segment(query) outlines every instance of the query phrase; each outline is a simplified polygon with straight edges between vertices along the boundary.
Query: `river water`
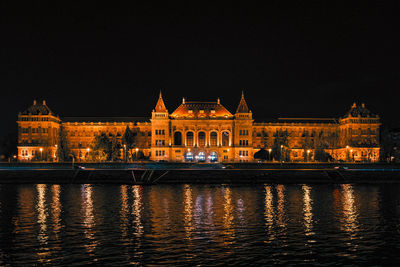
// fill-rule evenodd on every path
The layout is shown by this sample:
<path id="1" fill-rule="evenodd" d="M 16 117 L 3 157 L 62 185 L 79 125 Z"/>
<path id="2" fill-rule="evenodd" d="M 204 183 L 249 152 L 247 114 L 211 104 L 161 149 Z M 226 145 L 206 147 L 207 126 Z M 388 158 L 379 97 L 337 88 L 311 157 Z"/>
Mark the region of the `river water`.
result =
<path id="1" fill-rule="evenodd" d="M 86 264 L 122 266 L 130 264 L 137 265 L 255 265 L 290 264 L 317 265 L 324 264 L 387 265 L 400 264 L 400 184 L 385 184 L 363 185 L 359 184 L 323 185 L 300 184 L 296 185 L 271 184 L 248 186 L 220 185 L 167 185 L 145 186 L 115 185 L 52 185 L 42 184 L 12 185 L 0 184 L 0 266 L 55 265 L 80 266 Z"/>

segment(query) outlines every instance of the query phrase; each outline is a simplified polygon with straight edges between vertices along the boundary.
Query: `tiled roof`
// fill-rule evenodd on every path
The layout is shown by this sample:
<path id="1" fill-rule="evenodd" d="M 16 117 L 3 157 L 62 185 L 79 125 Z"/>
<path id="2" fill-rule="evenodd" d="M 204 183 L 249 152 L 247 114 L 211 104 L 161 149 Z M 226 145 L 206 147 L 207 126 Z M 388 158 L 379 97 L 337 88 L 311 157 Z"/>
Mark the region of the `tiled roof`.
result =
<path id="1" fill-rule="evenodd" d="M 150 119 L 147 117 L 63 117 L 62 120 L 64 122 L 84 122 L 88 123 L 93 122 L 93 123 L 102 122 L 150 122 Z"/>
<path id="2" fill-rule="evenodd" d="M 33 105 L 31 105 L 28 109 L 21 113 L 21 115 L 55 115 L 46 104 L 45 100 L 40 104 L 35 100 L 34 99 Z"/>
<path id="3" fill-rule="evenodd" d="M 244 97 L 244 93 L 242 92 L 241 100 L 240 101 L 238 107 L 236 111 L 236 113 L 249 113 L 249 109 Z"/>
<path id="4" fill-rule="evenodd" d="M 317 124 L 323 123 L 321 124 L 327 123 L 332 124 L 336 124 L 338 123 L 337 119 L 333 118 L 278 118 L 276 122 L 283 123 L 319 123 Z"/>
<path id="5" fill-rule="evenodd" d="M 364 103 L 360 104 L 362 105 L 357 106 L 354 102 L 350 110 L 346 113 L 345 117 L 376 117 L 376 115 L 371 112 L 366 108 Z"/>
<path id="6" fill-rule="evenodd" d="M 205 102 L 191 101 L 189 102 L 183 101 L 181 105 L 171 114 L 171 117 L 176 118 L 205 118 L 209 119 L 216 118 L 232 118 L 233 116 L 226 108 L 219 103 L 219 101 L 215 102 Z"/>
<path id="7" fill-rule="evenodd" d="M 165 106 L 164 101 L 163 101 L 161 92 L 160 91 L 159 98 L 155 107 L 155 112 L 168 112 Z"/>

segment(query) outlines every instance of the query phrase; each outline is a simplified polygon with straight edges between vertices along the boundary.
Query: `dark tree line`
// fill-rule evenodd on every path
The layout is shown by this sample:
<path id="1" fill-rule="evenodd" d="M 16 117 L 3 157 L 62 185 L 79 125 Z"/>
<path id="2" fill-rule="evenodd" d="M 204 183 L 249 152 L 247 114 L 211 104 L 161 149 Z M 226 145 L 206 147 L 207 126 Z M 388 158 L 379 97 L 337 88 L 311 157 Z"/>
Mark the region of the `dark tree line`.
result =
<path id="1" fill-rule="evenodd" d="M 99 162 L 110 161 L 121 161 L 119 160 L 129 161 L 141 159 L 145 159 L 143 152 L 135 150 L 136 140 L 137 142 L 135 133 L 127 126 L 120 142 L 117 137 L 117 136 L 103 132 L 95 137 L 88 150 L 80 149 L 80 155 L 75 155 L 78 159 L 83 158 L 87 161 Z M 59 137 L 57 151 L 57 156 L 60 162 L 66 161 L 70 161 L 73 156 L 68 142 L 66 130 L 61 126 L 59 133 Z"/>
<path id="2" fill-rule="evenodd" d="M 309 134 L 308 132 L 303 133 L 303 141 L 301 145 L 303 152 L 303 161 L 311 161 L 311 151 L 315 152 L 314 153 L 314 160 L 317 161 L 325 162 L 329 161 L 333 159 L 330 154 L 324 150 L 329 147 L 332 140 L 332 136 L 328 136 L 321 131 L 321 132 Z M 263 148 L 254 154 L 254 158 L 264 160 L 286 161 L 290 161 L 290 155 L 291 149 L 289 145 L 289 139 L 290 135 L 287 130 L 278 130 L 273 134 L 274 140 L 271 149 L 271 154 Z"/>

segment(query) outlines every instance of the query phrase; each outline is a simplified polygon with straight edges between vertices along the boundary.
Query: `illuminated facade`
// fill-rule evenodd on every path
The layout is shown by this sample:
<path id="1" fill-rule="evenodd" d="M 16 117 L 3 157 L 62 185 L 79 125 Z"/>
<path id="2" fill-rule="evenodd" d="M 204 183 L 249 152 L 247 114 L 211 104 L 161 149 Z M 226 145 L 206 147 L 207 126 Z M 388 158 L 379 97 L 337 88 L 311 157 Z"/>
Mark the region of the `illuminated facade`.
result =
<path id="1" fill-rule="evenodd" d="M 268 159 L 277 159 L 273 155 L 278 147 L 281 160 L 297 162 L 315 161 L 319 144 L 329 156 L 330 160 L 359 162 L 363 161 L 374 162 L 379 161 L 379 133 L 380 121 L 379 116 L 373 114 L 363 105 L 353 105 L 347 114 L 339 119 L 291 118 L 280 118 L 276 121 L 260 123 L 254 122 L 251 111 L 247 106 L 243 93 L 235 114 L 230 113 L 221 103 L 219 99 L 215 102 L 199 102 L 183 100 L 179 107 L 173 112 L 169 113 L 160 94 L 150 118 L 121 117 L 115 118 L 60 118 L 51 111 L 44 101 L 40 104 L 35 101 L 32 106 L 18 115 L 18 160 L 23 161 L 40 160 L 57 161 L 57 152 L 60 136 L 60 127 L 64 129 L 66 140 L 75 159 L 82 161 L 87 161 L 91 146 L 96 135 L 103 133 L 114 138 L 120 143 L 127 126 L 133 132 L 135 153 L 141 153 L 151 160 L 159 161 L 196 162 L 249 162 L 254 160 L 254 153 L 263 148 L 269 155 Z M 127 153 L 121 144 L 121 161 Z M 285 140 L 277 144 L 278 139 Z"/>

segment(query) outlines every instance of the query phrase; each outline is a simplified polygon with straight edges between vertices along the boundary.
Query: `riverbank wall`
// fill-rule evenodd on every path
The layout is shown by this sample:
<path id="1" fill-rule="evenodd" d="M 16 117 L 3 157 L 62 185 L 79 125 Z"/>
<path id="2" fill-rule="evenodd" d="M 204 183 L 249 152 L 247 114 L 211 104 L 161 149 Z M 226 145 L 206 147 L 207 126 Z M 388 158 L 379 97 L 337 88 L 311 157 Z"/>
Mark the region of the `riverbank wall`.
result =
<path id="1" fill-rule="evenodd" d="M 400 183 L 400 166 L 387 164 L 259 164 L 255 163 L 239 164 L 204 164 L 138 163 L 108 163 L 74 164 L 60 164 L 36 163 L 34 164 L 0 164 L 0 183 L 46 183 L 63 184 L 67 183 L 112 184 L 180 184 L 184 183 L 203 184 L 249 184 L 272 183 Z"/>

